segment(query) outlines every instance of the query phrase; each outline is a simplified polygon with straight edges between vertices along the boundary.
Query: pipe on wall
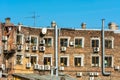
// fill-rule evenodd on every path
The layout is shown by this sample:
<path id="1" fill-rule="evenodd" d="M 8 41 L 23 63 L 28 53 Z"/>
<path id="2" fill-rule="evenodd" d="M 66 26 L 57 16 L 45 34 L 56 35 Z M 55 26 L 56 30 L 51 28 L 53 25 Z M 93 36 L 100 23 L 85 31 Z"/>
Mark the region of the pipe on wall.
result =
<path id="1" fill-rule="evenodd" d="M 55 59 L 56 63 L 55 61 L 56 67 L 55 68 L 56 72 L 56 76 L 58 76 L 58 29 L 56 24 L 55 29 Z"/>
<path id="2" fill-rule="evenodd" d="M 111 74 L 109 72 L 105 72 L 105 45 L 104 32 L 104 20 L 106 19 L 102 19 L 102 74 L 106 76 L 109 76 Z"/>

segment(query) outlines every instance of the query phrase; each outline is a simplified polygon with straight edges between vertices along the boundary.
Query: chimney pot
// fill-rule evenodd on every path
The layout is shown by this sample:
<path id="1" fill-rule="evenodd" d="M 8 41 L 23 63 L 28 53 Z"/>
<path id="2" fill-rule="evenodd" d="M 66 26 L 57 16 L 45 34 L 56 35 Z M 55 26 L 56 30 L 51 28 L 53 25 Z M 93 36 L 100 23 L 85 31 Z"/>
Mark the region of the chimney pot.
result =
<path id="1" fill-rule="evenodd" d="M 53 29 L 56 25 L 56 22 L 54 21 L 51 22 L 51 26 Z"/>
<path id="2" fill-rule="evenodd" d="M 108 25 L 109 27 L 109 29 L 114 30 L 118 30 L 118 25 L 116 23 L 112 22 L 111 21 Z"/>
<path id="3" fill-rule="evenodd" d="M 86 29 L 86 23 L 83 22 L 81 25 L 82 30 L 83 29 Z"/>

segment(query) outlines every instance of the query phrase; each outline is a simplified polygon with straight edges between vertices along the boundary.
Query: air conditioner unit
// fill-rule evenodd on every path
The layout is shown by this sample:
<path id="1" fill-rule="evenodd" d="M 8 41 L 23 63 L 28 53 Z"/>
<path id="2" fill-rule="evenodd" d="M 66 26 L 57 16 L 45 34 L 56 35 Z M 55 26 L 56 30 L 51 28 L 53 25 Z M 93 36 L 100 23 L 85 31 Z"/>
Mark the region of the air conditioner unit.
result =
<path id="1" fill-rule="evenodd" d="M 4 51 L 7 51 L 7 47 L 8 48 L 6 44 L 4 46 Z"/>
<path id="2" fill-rule="evenodd" d="M 29 46 L 26 45 L 25 50 L 28 51 L 29 51 Z"/>
<path id="3" fill-rule="evenodd" d="M 30 54 L 29 53 L 25 53 L 25 57 L 28 58 L 30 57 Z"/>
<path id="4" fill-rule="evenodd" d="M 7 36 L 2 36 L 2 40 L 4 41 L 7 41 Z"/>
<path id="5" fill-rule="evenodd" d="M 76 75 L 77 77 L 81 77 L 82 76 L 82 72 L 77 72 Z"/>
<path id="6" fill-rule="evenodd" d="M 93 50 L 95 52 L 99 52 L 99 47 L 94 47 Z"/>
<path id="7" fill-rule="evenodd" d="M 37 46 L 32 46 L 32 51 L 36 51 L 37 50 Z"/>
<path id="8" fill-rule="evenodd" d="M 23 64 L 22 60 L 21 62 L 20 60 L 20 64 Z"/>
<path id="9" fill-rule="evenodd" d="M 45 51 L 45 47 L 44 46 L 40 46 L 39 49 L 39 51 Z"/>
<path id="10" fill-rule="evenodd" d="M 5 64 L 1 64 L 1 69 L 4 70 L 5 70 Z"/>
<path id="11" fill-rule="evenodd" d="M 100 74 L 98 72 L 94 72 L 94 75 L 97 76 Z"/>
<path id="12" fill-rule="evenodd" d="M 90 72 L 89 74 L 90 76 L 94 76 L 94 72 Z"/>
<path id="13" fill-rule="evenodd" d="M 39 64 L 35 64 L 34 67 L 34 69 L 39 69 Z"/>
<path id="14" fill-rule="evenodd" d="M 40 42 L 40 44 L 45 44 L 45 40 L 43 39 L 41 39 Z"/>
<path id="15" fill-rule="evenodd" d="M 22 45 L 17 45 L 17 50 L 22 50 Z"/>
<path id="16" fill-rule="evenodd" d="M 64 68 L 65 67 L 61 66 L 60 65 L 59 70 L 64 70 Z"/>
<path id="17" fill-rule="evenodd" d="M 45 70 L 50 70 L 50 65 L 45 65 L 44 69 L 45 67 Z"/>
<path id="18" fill-rule="evenodd" d="M 66 47 L 61 47 L 61 51 L 66 51 Z"/>
<path id="19" fill-rule="evenodd" d="M 39 70 L 44 70 L 44 65 L 39 65 Z"/>
<path id="20" fill-rule="evenodd" d="M 70 46 L 73 46 L 74 44 L 74 42 L 72 40 L 70 43 Z"/>
<path id="21" fill-rule="evenodd" d="M 26 66 L 28 68 L 32 67 L 31 66 L 31 63 L 27 63 Z"/>
<path id="22" fill-rule="evenodd" d="M 90 77 L 89 80 L 94 80 L 94 77 Z"/>
<path id="23" fill-rule="evenodd" d="M 120 68 L 120 66 L 115 66 L 114 68 L 115 70 L 119 70 Z"/>

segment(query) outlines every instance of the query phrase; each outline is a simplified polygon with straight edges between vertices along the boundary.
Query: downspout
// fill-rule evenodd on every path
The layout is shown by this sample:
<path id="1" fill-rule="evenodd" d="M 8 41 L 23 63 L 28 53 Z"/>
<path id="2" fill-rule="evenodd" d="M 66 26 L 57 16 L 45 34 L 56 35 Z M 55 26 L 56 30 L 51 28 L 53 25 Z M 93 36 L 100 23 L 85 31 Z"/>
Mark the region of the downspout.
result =
<path id="1" fill-rule="evenodd" d="M 56 24 L 55 29 L 55 62 L 56 60 L 55 64 L 56 64 L 55 68 L 56 72 L 56 77 L 58 77 L 58 29 Z"/>
<path id="2" fill-rule="evenodd" d="M 102 19 L 102 74 L 106 76 L 109 76 L 111 74 L 109 72 L 105 72 L 105 45 L 104 32 L 104 20 L 106 19 Z"/>

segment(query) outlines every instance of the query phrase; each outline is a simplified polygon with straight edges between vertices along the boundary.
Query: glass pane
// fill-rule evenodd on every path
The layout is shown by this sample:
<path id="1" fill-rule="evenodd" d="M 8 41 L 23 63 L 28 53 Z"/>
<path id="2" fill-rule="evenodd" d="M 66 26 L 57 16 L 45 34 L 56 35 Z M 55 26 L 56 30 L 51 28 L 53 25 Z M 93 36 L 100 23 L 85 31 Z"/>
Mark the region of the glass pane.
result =
<path id="1" fill-rule="evenodd" d="M 17 35 L 17 36 L 16 40 L 17 44 L 22 44 L 22 36 L 21 35 Z"/>
<path id="2" fill-rule="evenodd" d="M 92 39 L 92 47 L 95 47 L 94 43 L 95 45 L 95 43 L 94 39 L 93 41 Z"/>
<path id="3" fill-rule="evenodd" d="M 95 64 L 95 57 L 92 57 L 92 64 Z"/>

